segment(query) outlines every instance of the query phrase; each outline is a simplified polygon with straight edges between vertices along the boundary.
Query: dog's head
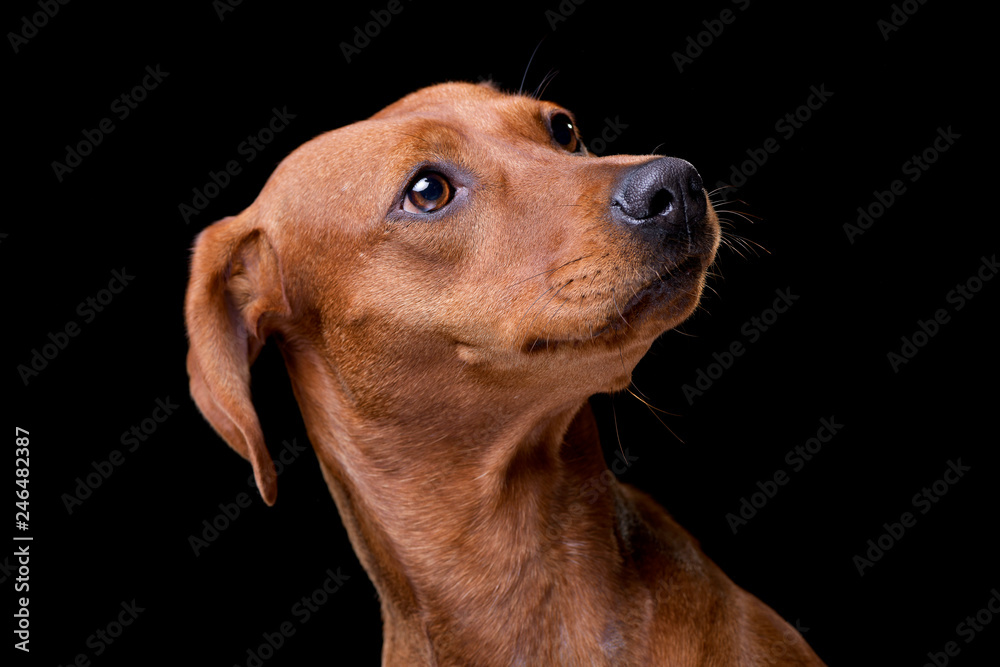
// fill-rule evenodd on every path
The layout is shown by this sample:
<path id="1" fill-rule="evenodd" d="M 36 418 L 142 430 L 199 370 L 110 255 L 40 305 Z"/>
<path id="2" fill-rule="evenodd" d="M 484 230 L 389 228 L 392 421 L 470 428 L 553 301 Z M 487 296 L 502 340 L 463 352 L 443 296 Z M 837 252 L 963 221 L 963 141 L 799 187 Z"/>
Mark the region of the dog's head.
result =
<path id="1" fill-rule="evenodd" d="M 553 406 L 578 402 L 595 392 L 621 389 L 655 337 L 684 320 L 696 306 L 719 240 L 718 222 L 695 168 L 684 160 L 655 156 L 591 156 L 568 109 L 527 96 L 503 94 L 490 85 L 448 83 L 416 91 L 368 119 L 319 136 L 296 150 L 280 164 L 255 202 L 240 215 L 214 223 L 198 237 L 185 309 L 191 345 L 188 363 L 194 398 L 217 431 L 253 462 L 259 481 L 270 465 L 249 396 L 249 367 L 268 334 L 279 334 L 296 386 L 333 392 L 353 415 L 418 420 L 437 410 L 465 410 L 487 401 Z"/>

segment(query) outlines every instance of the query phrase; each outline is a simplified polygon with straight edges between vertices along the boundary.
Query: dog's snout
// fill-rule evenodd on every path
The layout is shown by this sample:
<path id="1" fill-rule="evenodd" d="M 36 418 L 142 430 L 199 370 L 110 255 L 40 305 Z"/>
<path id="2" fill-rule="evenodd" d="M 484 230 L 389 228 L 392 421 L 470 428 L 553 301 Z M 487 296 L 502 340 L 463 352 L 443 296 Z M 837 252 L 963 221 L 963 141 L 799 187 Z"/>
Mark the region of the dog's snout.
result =
<path id="1" fill-rule="evenodd" d="M 704 218 L 708 209 L 702 179 L 692 164 L 678 158 L 662 157 L 638 166 L 629 171 L 619 184 L 612 201 L 612 207 L 623 221 L 632 225 L 655 226 L 660 228 L 683 227 Z"/>

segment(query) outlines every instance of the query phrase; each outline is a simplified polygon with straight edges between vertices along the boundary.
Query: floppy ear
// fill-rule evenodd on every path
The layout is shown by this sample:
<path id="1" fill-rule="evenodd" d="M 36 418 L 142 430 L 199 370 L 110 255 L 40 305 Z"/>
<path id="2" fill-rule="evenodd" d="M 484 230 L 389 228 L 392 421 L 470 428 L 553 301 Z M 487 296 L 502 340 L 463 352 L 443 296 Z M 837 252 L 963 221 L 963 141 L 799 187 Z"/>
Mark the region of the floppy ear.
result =
<path id="1" fill-rule="evenodd" d="M 185 313 L 189 342 L 187 362 L 191 394 L 203 415 L 229 445 L 252 463 L 256 483 L 265 503 L 273 505 L 276 495 L 276 475 L 251 398 L 250 386 L 250 367 L 264 344 L 269 324 L 290 313 L 276 253 L 262 230 L 253 228 L 242 216 L 225 218 L 202 231 L 195 243 L 185 304 Z"/>

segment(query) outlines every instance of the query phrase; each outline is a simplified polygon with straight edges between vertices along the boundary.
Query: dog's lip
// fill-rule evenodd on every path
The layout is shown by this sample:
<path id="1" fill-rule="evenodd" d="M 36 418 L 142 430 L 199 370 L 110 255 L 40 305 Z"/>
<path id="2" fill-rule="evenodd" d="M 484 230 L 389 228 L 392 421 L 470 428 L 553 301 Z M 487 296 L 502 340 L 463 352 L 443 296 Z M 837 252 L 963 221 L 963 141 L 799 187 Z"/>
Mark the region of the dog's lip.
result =
<path id="1" fill-rule="evenodd" d="M 650 306 L 655 306 L 661 303 L 668 290 L 673 291 L 678 287 L 677 283 L 691 279 L 696 274 L 700 274 L 704 267 L 704 257 L 696 254 L 689 256 L 670 269 L 660 269 L 654 279 L 647 285 L 636 293 L 621 309 L 622 319 L 630 322 L 639 312 Z M 623 326 L 626 324 L 619 319 L 619 323 Z"/>
<path id="2" fill-rule="evenodd" d="M 706 266 L 706 256 L 699 254 L 691 254 L 668 270 L 664 266 L 656 272 L 655 276 L 646 286 L 635 292 L 633 297 L 622 306 L 615 306 L 618 310 L 608 322 L 581 337 L 554 338 L 546 337 L 539 337 L 525 343 L 522 347 L 524 353 L 536 353 L 541 351 L 579 347 L 632 330 L 649 313 L 654 311 L 666 301 L 668 296 L 676 296 L 685 291 L 685 283 L 700 275 Z"/>

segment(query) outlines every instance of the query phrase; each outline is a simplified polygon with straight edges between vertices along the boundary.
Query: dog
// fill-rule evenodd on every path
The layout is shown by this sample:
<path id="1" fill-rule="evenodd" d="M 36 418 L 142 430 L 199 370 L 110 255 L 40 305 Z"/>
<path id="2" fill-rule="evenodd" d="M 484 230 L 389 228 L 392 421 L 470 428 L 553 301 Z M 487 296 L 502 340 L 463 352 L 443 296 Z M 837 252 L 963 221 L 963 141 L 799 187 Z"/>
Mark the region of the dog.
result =
<path id="1" fill-rule="evenodd" d="M 502 93 L 494 84 L 446 83 L 413 92 L 371 117 L 310 140 L 283 159 L 249 208 L 206 227 L 196 238 L 185 305 L 191 395 L 208 422 L 233 449 L 250 461 L 263 501 L 276 502 L 276 475 L 251 398 L 249 369 L 269 337 L 281 350 L 309 436 L 353 547 L 379 593 L 383 623 L 382 664 L 388 667 L 552 665 L 823 665 L 797 631 L 759 600 L 738 587 L 702 553 L 695 540 L 647 495 L 609 479 L 588 397 L 628 387 L 633 369 L 659 335 L 682 322 L 697 305 L 720 239 L 719 222 L 695 167 L 680 159 L 658 156 L 590 156 L 569 110 L 527 95 Z"/>

